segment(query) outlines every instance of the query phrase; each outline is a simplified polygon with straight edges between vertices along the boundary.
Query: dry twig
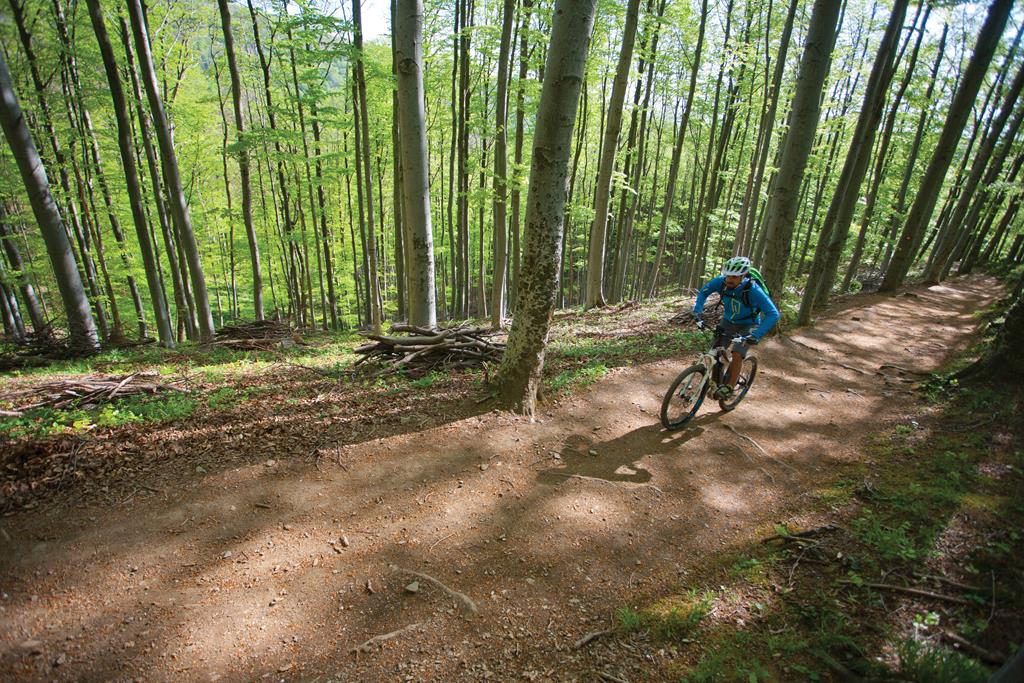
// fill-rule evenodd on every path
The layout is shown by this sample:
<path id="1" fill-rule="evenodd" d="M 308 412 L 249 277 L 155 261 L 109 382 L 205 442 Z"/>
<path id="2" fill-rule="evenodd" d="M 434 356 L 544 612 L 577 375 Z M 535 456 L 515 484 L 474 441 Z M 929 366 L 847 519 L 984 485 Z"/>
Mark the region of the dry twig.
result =
<path id="1" fill-rule="evenodd" d="M 579 649 L 587 645 L 593 641 L 601 637 L 615 632 L 615 629 L 607 629 L 589 633 L 575 642 L 574 647 L 575 649 Z"/>

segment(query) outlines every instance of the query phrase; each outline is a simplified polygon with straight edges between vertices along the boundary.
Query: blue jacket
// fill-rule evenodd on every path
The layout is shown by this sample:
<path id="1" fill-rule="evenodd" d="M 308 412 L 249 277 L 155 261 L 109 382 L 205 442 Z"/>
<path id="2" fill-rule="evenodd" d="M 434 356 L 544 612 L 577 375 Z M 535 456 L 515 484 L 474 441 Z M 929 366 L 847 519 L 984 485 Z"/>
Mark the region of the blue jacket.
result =
<path id="1" fill-rule="evenodd" d="M 700 289 L 693 311 L 696 315 L 702 313 L 707 297 L 713 293 L 720 293 L 724 310 L 724 321 L 732 324 L 752 326 L 760 323 L 751 335 L 759 340 L 774 327 L 780 317 L 780 313 L 771 299 L 756 282 L 747 277 L 736 288 L 725 290 L 725 276 L 718 276 L 707 283 Z M 748 298 L 751 306 L 747 306 L 743 300 L 742 292 L 749 282 L 750 289 Z"/>

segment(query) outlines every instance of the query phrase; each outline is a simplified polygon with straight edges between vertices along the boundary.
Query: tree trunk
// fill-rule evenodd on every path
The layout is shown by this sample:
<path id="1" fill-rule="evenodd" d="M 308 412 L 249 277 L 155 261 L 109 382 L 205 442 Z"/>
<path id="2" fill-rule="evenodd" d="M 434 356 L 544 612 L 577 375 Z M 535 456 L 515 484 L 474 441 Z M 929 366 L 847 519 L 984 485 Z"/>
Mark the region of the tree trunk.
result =
<path id="1" fill-rule="evenodd" d="M 146 111 L 141 90 L 136 73 L 134 55 L 131 45 L 127 21 L 121 16 L 120 21 L 120 33 L 126 56 L 126 66 L 131 81 L 142 143 L 147 162 L 158 219 L 170 268 L 179 328 L 183 325 L 189 340 L 197 335 L 197 323 L 194 310 L 194 304 L 187 284 L 187 279 L 183 279 L 183 264 L 178 257 L 180 252 L 172 233 L 172 228 L 164 198 L 157 158 L 152 139 L 150 119 Z"/>
<path id="2" fill-rule="evenodd" d="M 958 238 L 972 227 L 967 213 L 987 196 L 987 189 L 997 178 L 1024 115 L 1024 106 L 1020 107 L 1013 122 L 1008 126 L 1006 138 L 997 153 L 996 146 L 1024 86 L 1024 64 L 1022 64 L 1006 94 L 1002 107 L 991 123 L 986 135 L 973 160 L 970 173 L 960 190 L 958 200 L 951 214 L 945 230 L 936 243 L 931 262 L 925 273 L 925 282 L 935 284 L 943 278 L 954 251 Z"/>
<path id="3" fill-rule="evenodd" d="M 611 197 L 611 182 L 622 119 L 622 113 L 631 64 L 639 13 L 639 0 L 628 0 L 625 24 L 622 37 L 622 44 L 619 56 L 605 125 L 595 198 L 595 213 L 590 236 L 586 308 L 606 306 L 604 295 L 604 268 L 609 204 Z"/>
<path id="4" fill-rule="evenodd" d="M 743 242 L 749 245 L 752 239 L 758 213 L 757 208 L 761 202 L 761 189 L 763 184 L 768 155 L 771 148 L 777 109 L 794 21 L 798 0 L 791 0 L 783 27 L 773 73 L 768 107 L 761 121 L 761 145 L 758 151 L 756 165 L 752 170 L 754 181 L 750 197 L 741 210 L 740 228 L 743 232 L 744 238 Z M 744 222 L 744 211 L 746 218 Z"/>
<path id="5" fill-rule="evenodd" d="M 893 291 L 901 286 L 911 263 L 912 251 L 919 236 L 924 232 L 938 199 L 938 195 L 975 99 L 1005 26 L 1012 6 L 1012 0 L 993 0 L 975 46 L 974 51 L 951 103 L 947 118 L 932 156 L 901 233 L 898 245 L 879 291 Z"/>
<path id="6" fill-rule="evenodd" d="M 909 0 L 896 0 L 885 32 L 880 43 L 868 81 L 863 103 L 839 179 L 837 189 L 830 204 L 819 240 L 797 319 L 799 325 L 810 324 L 812 308 L 825 302 L 833 284 L 868 164 L 876 132 L 883 113 L 885 94 L 894 73 L 894 60 Z"/>
<path id="7" fill-rule="evenodd" d="M 765 237 L 765 259 L 762 265 L 766 283 L 771 291 L 781 292 L 791 250 L 792 233 L 797 211 L 800 188 L 818 124 L 822 86 L 827 75 L 835 39 L 840 7 L 838 0 L 815 0 L 796 83 L 796 89 L 791 106 L 790 125 L 782 145 L 782 153 L 773 193 L 766 208 Z"/>
<path id="8" fill-rule="evenodd" d="M 533 415 L 541 381 L 546 343 L 558 289 L 561 235 L 563 229 L 569 156 L 572 148 L 572 136 L 590 38 L 596 12 L 596 0 L 555 0 L 550 46 L 537 116 L 531 167 L 524 241 L 524 259 L 516 316 L 510 333 L 508 346 L 498 372 L 497 382 L 504 400 L 529 416 Z"/>
<path id="9" fill-rule="evenodd" d="M 498 61 L 494 155 L 494 179 L 493 183 L 494 197 L 494 221 L 493 225 L 494 249 L 493 275 L 491 305 L 491 329 L 500 330 L 504 318 L 506 297 L 507 241 L 506 211 L 507 171 L 507 88 L 512 27 L 514 22 L 515 0 L 504 0 L 502 30 Z"/>
<path id="10" fill-rule="evenodd" d="M 511 194 L 511 262 L 509 288 L 509 300 L 511 307 L 515 307 L 520 271 L 521 252 L 520 245 L 520 200 L 521 194 L 525 112 L 524 108 L 525 92 L 525 82 L 527 78 L 529 61 L 528 38 L 532 4 L 532 0 L 522 0 L 521 5 L 522 16 L 520 22 L 519 72 L 518 76 L 514 162 L 514 179 Z"/>
<path id="11" fill-rule="evenodd" d="M 422 35 L 423 11 L 422 0 L 397 0 L 394 21 L 395 29 L 399 103 L 403 196 L 403 214 L 409 247 L 405 255 L 408 284 L 408 300 L 409 320 L 412 325 L 433 328 L 437 326 L 434 264 L 428 159 L 427 135 L 424 108 Z"/>
<path id="12" fill-rule="evenodd" d="M 694 52 L 689 85 L 681 121 L 678 128 L 669 173 L 663 208 L 661 214 L 657 252 L 648 283 L 645 288 L 649 297 L 654 297 L 657 288 L 658 276 L 667 241 L 667 227 L 673 206 L 682 151 L 693 103 L 693 98 L 701 60 L 707 17 L 707 0 L 702 0 L 698 37 Z"/>
<path id="13" fill-rule="evenodd" d="M 355 113 L 360 119 L 362 131 L 361 138 L 364 173 L 367 220 L 367 250 L 371 328 L 375 334 L 380 334 L 382 330 L 381 302 L 377 269 L 378 265 L 373 197 L 373 185 L 371 173 L 368 114 L 364 69 L 361 13 L 359 0 L 352 0 L 353 11 L 354 45 L 357 56 L 355 64 L 355 76 L 358 95 L 358 109 Z"/>
<path id="14" fill-rule="evenodd" d="M 921 110 L 915 134 L 898 191 L 890 215 L 884 246 L 880 245 L 879 252 L 876 256 L 876 260 L 884 247 L 885 253 L 880 270 L 886 271 L 892 255 L 892 247 L 904 212 L 907 195 L 924 133 L 929 127 L 931 107 L 927 104 L 931 102 L 937 80 L 937 75 L 944 56 L 944 50 L 948 33 L 948 24 L 944 24 L 930 78 Z"/>
<path id="15" fill-rule="evenodd" d="M 888 152 L 902 100 L 912 79 L 922 41 L 926 32 L 925 28 L 932 9 L 930 4 L 925 11 L 904 76 L 895 94 L 893 95 L 889 114 L 884 125 L 882 137 L 876 155 L 871 184 L 861 219 L 861 226 L 850 262 L 840 288 L 841 292 L 847 292 L 858 268 L 863 254 L 869 227 L 874 217 L 874 211 L 881 186 L 888 157 Z M 916 15 L 912 28 L 918 24 Z"/>
<path id="16" fill-rule="evenodd" d="M 37 223 L 41 229 L 68 321 L 71 346 L 85 354 L 99 349 L 99 337 L 62 218 L 51 193 L 45 170 L 16 98 L 5 58 L 0 51 L 0 122 L 20 173 Z"/>
<path id="17" fill-rule="evenodd" d="M 185 197 L 168 119 L 164 110 L 158 87 L 148 35 L 148 31 L 140 0 L 126 0 L 142 79 L 153 117 L 153 122 L 160 149 L 165 183 L 172 215 L 176 226 L 179 245 L 185 253 L 191 277 L 201 340 L 208 341 L 214 336 L 214 327 L 199 249 L 192 227 L 188 204 Z"/>
<path id="18" fill-rule="evenodd" d="M 254 313 L 256 320 L 264 320 L 264 310 L 262 286 L 262 273 L 258 241 L 253 222 L 248 143 L 245 138 L 244 123 L 241 108 L 241 81 L 235 55 L 234 42 L 231 26 L 231 15 L 227 0 L 218 0 L 225 45 L 225 49 L 231 80 L 232 99 L 236 133 L 237 159 L 242 189 L 242 206 L 243 216 L 249 248 L 253 279 Z"/>
<path id="19" fill-rule="evenodd" d="M 396 87 L 392 89 L 392 123 L 391 128 L 392 150 L 392 186 L 393 228 L 395 255 L 394 259 L 396 274 L 397 296 L 397 320 L 409 320 L 409 314 L 407 310 L 408 288 L 408 273 L 406 267 L 409 237 L 403 214 L 403 169 L 399 121 L 401 115 L 397 84 L 398 80 L 397 27 L 397 0 L 391 0 L 390 5 L 392 32 L 391 30 L 391 62 L 392 74 L 395 79 Z M 426 153 L 429 158 L 429 145 Z"/>
<path id="20" fill-rule="evenodd" d="M 128 106 L 120 80 L 118 68 L 106 28 L 99 0 L 87 0 L 89 13 L 100 50 L 112 99 L 117 128 L 118 143 L 133 220 L 135 226 L 161 345 L 168 348 L 175 347 L 174 332 L 172 328 L 145 215 L 135 160 Z"/>
<path id="21" fill-rule="evenodd" d="M 20 290 L 34 331 L 38 334 L 42 334 L 48 328 L 40 300 L 29 277 L 19 249 L 15 240 L 16 229 L 8 223 L 9 216 L 6 206 L 0 201 L 0 238 L 11 269 L 18 274 L 18 286 Z"/>

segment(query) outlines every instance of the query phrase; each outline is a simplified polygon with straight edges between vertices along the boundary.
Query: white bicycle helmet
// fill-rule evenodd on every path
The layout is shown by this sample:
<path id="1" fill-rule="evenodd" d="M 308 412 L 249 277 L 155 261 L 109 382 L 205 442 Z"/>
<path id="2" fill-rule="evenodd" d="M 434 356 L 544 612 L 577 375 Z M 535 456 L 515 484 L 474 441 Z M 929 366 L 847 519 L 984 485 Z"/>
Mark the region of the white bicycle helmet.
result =
<path id="1" fill-rule="evenodd" d="M 726 276 L 743 276 L 750 272 L 751 265 L 751 261 L 748 257 L 740 256 L 729 258 L 722 267 L 722 274 Z"/>

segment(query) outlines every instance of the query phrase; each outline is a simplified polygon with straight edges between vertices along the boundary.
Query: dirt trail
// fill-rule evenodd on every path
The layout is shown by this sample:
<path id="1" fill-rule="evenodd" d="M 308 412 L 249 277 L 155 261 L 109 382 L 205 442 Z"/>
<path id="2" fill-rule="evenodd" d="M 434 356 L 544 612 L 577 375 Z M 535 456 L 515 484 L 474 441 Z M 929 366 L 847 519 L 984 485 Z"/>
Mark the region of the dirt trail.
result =
<path id="1" fill-rule="evenodd" d="M 683 587 L 718 553 L 765 536 L 772 523 L 792 520 L 812 493 L 829 480 L 832 464 L 860 457 L 862 441 L 899 416 L 910 392 L 895 366 L 931 370 L 975 340 L 976 314 L 999 293 L 995 280 L 975 277 L 894 297 L 860 297 L 812 328 L 757 348 L 762 370 L 746 404 L 727 416 L 707 406 L 689 429 L 671 434 L 662 431 L 656 419 L 663 391 L 688 358 L 623 369 L 539 416 L 535 425 L 505 413 L 490 413 L 423 431 L 348 446 L 319 468 L 287 452 L 272 462 L 206 475 L 190 488 L 139 495 L 130 510 L 96 508 L 71 511 L 62 518 L 23 512 L 0 523 L 0 679 L 9 680 L 593 680 L 610 665 L 629 680 L 667 679 L 674 651 L 656 646 L 573 645 L 584 635 L 611 627 L 616 607 L 645 605 Z M 349 652 L 370 638 L 406 628 L 379 646 Z M 406 570 L 433 577 L 471 603 Z"/>

